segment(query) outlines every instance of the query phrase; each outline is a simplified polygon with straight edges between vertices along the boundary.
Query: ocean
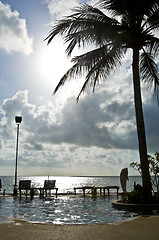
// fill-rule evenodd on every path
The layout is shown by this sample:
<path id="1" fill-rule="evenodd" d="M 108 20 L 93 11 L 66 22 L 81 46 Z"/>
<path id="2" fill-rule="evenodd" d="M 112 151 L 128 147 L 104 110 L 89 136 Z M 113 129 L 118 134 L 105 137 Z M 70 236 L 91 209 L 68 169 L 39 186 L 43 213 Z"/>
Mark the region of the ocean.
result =
<path id="1" fill-rule="evenodd" d="M 30 179 L 33 187 L 43 187 L 44 183 L 44 180 L 56 180 L 56 185 L 59 194 L 57 198 L 53 197 L 50 197 L 42 199 L 36 197 L 33 199 L 22 197 L 21 201 L 18 197 L 0 197 L 0 222 L 6 221 L 10 221 L 14 219 L 18 219 L 23 220 L 30 222 L 44 223 L 59 224 L 73 224 L 108 223 L 121 221 L 135 216 L 138 214 L 134 213 L 125 211 L 120 211 L 113 208 L 111 202 L 117 199 L 117 196 L 100 196 L 93 198 L 89 196 L 83 197 L 80 195 L 75 196 L 73 191 L 74 187 L 90 186 L 94 186 L 101 187 L 99 186 L 118 185 L 120 188 L 120 181 L 119 177 L 115 176 L 111 176 L 107 177 L 103 176 L 95 177 L 75 177 L 53 176 L 29 176 L 25 177 L 18 177 L 18 181 L 24 179 L 22 180 Z M 13 193 L 14 177 L 8 177 L 2 176 L 1 179 L 3 188 L 6 188 L 6 196 Z M 141 176 L 130 176 L 127 185 L 127 191 L 131 191 L 133 188 L 134 182 L 141 184 Z"/>
<path id="2" fill-rule="evenodd" d="M 75 177 L 55 176 L 26 176 L 22 177 L 18 177 L 18 183 L 20 179 L 21 180 L 31 180 L 32 186 L 37 187 L 43 187 L 44 185 L 44 181 L 49 179 L 52 180 L 56 180 L 56 186 L 58 189 L 58 193 L 63 193 L 72 192 L 74 187 L 91 186 L 107 186 L 118 185 L 120 188 L 120 180 L 118 176 L 93 176 L 85 177 L 87 176 L 81 177 Z M 14 180 L 14 176 L 1 176 L 0 178 L 2 182 L 2 187 L 6 188 L 6 193 L 13 193 Z M 131 191 L 133 188 L 134 182 L 141 184 L 141 177 L 139 176 L 130 176 L 128 181 L 127 182 L 127 191 Z"/>

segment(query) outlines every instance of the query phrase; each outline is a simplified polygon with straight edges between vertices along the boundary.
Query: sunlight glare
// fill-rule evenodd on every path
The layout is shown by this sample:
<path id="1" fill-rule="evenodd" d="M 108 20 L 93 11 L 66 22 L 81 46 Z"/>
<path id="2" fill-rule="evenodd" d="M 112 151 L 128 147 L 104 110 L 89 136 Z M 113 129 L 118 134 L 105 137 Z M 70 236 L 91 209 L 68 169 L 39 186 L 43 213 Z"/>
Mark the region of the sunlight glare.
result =
<path id="1" fill-rule="evenodd" d="M 39 50 L 39 53 L 37 57 L 38 71 L 38 75 L 39 73 L 41 81 L 39 84 L 41 88 L 46 89 L 44 88 L 50 89 L 53 93 L 53 91 L 57 85 L 61 78 L 68 70 L 72 65 L 71 60 L 71 58 L 67 58 L 67 56 L 65 52 L 66 46 L 62 44 L 62 41 L 58 40 L 59 41 L 55 41 L 51 44 Z M 83 84 L 84 80 L 83 78 L 80 78 L 80 81 L 68 81 L 68 82 L 65 86 L 65 88 L 59 91 L 63 91 L 63 94 L 60 94 L 60 99 L 66 100 L 69 96 L 73 96 L 77 97 L 80 90 Z"/>
<path id="2" fill-rule="evenodd" d="M 65 53 L 65 49 L 63 45 L 57 42 L 56 41 L 53 45 L 49 45 L 46 47 L 40 50 L 40 53 L 38 59 L 38 63 L 39 73 L 41 77 L 45 84 L 50 84 L 51 81 L 53 88 L 56 86 L 60 79 L 66 71 L 70 68 L 71 64 L 69 59 L 67 59 L 67 57 Z"/>

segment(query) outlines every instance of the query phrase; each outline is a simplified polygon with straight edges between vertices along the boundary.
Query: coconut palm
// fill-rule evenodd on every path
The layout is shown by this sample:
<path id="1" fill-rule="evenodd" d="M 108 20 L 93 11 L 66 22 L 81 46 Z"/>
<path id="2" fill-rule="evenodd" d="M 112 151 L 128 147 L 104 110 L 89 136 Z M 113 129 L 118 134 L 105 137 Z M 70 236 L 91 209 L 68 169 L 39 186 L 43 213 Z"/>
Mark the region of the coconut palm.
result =
<path id="1" fill-rule="evenodd" d="M 111 71 L 115 69 L 130 48 L 132 51 L 132 69 L 134 92 L 134 97 L 136 117 L 139 151 L 142 174 L 142 181 L 145 201 L 150 202 L 152 197 L 150 176 L 149 171 L 149 166 L 147 158 L 147 149 L 145 129 L 142 105 L 140 79 L 150 84 L 154 89 L 154 91 L 158 91 L 159 79 L 157 65 L 154 59 L 158 56 L 159 50 L 159 38 L 156 37 L 155 32 L 159 27 L 159 0 L 147 0 L 143 2 L 142 0 L 100 0 L 95 7 L 85 4 L 80 5 L 79 7 L 74 8 L 72 15 L 65 17 L 57 22 L 46 39 L 50 43 L 57 34 L 61 34 L 64 38 L 65 43 L 67 43 L 66 53 L 67 53 L 69 57 L 76 46 L 80 48 L 91 44 L 95 47 L 93 50 L 72 58 L 73 65 L 60 80 L 54 91 L 55 94 L 61 86 L 65 84 L 66 81 L 85 73 L 85 82 L 77 98 L 78 101 L 81 93 L 85 91 L 87 87 L 92 87 L 93 92 L 98 81 L 104 80 L 110 75 Z"/>

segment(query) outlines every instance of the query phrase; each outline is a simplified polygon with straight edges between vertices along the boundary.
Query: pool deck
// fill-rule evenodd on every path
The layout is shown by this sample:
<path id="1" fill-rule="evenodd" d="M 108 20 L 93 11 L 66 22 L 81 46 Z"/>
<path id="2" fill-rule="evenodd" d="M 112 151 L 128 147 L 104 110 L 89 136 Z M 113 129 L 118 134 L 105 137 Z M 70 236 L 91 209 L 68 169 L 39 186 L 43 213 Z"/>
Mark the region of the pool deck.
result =
<path id="1" fill-rule="evenodd" d="M 23 240 L 45 240 L 43 239 L 52 240 L 75 240 L 73 239 L 80 240 L 129 240 L 148 240 L 152 239 L 154 240 L 158 240 L 159 232 L 159 216 L 151 216 L 147 217 L 139 217 L 129 221 L 125 221 L 120 223 L 106 224 L 67 225 L 37 224 L 29 223 L 21 221 L 14 221 L 10 223 L 0 223 L 0 233 L 1 239 L 6 240 L 18 240 L 16 239 Z"/>

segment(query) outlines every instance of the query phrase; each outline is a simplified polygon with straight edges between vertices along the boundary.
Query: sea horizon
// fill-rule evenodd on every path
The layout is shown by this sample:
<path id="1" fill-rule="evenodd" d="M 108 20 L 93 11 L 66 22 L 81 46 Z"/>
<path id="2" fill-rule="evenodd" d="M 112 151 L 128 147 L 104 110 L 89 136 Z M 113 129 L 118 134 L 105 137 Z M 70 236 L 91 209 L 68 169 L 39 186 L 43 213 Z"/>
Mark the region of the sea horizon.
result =
<path id="1" fill-rule="evenodd" d="M 119 176 L 62 176 L 56 175 L 58 176 L 50 175 L 41 175 L 43 176 L 37 175 L 28 175 L 24 176 L 18 176 L 17 179 L 17 186 L 19 186 L 19 180 L 31 180 L 31 182 L 32 186 L 37 187 L 43 187 L 44 185 L 44 181 L 49 179 L 50 180 L 56 180 L 56 187 L 58 188 L 58 192 L 62 192 L 62 193 L 66 192 L 70 192 L 74 190 L 74 188 L 78 187 L 87 186 L 94 186 L 98 187 L 103 186 L 119 186 L 119 191 L 121 191 L 120 178 Z M 13 191 L 13 187 L 15 183 L 15 176 L 0 176 L 0 177 L 2 183 L 2 187 L 6 188 L 6 193 L 12 193 Z M 141 176 L 129 176 L 129 181 L 127 181 L 127 191 L 132 191 L 135 182 L 139 184 L 141 184 Z"/>
<path id="2" fill-rule="evenodd" d="M 45 175 L 42 175 L 38 174 L 40 175 L 35 174 L 34 176 L 34 174 L 30 175 L 29 173 L 29 175 L 25 174 L 26 175 L 18 175 L 18 177 L 40 177 L 38 176 L 46 177 L 50 176 L 53 177 L 51 176 L 60 177 L 120 177 L 120 175 L 47 175 L 43 174 Z M 0 175 L 0 177 L 16 177 L 13 175 Z M 142 177 L 139 175 L 130 175 L 127 177 Z"/>

